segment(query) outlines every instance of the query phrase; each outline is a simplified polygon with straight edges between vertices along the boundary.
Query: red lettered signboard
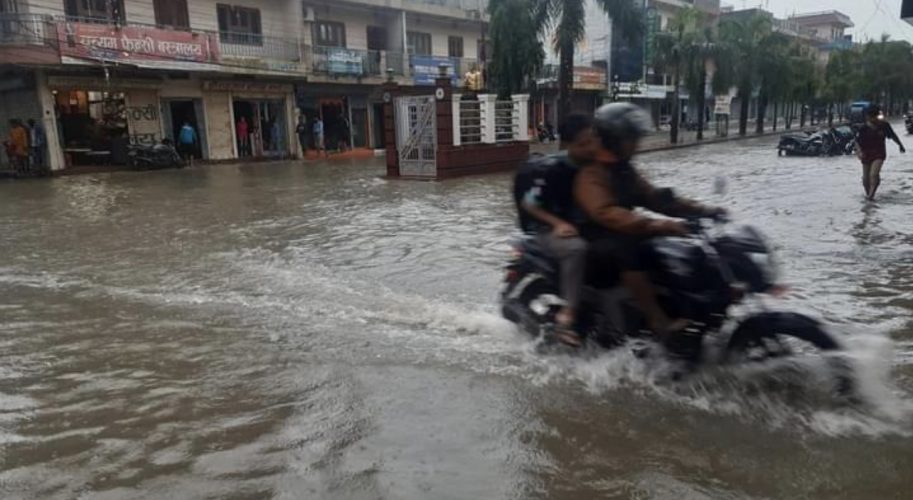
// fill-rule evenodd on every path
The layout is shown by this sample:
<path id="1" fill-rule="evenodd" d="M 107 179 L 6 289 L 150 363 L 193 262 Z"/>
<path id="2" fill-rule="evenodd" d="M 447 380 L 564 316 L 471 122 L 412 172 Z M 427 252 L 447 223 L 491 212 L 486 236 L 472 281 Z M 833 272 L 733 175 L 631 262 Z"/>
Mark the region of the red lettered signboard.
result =
<path id="1" fill-rule="evenodd" d="M 215 35 L 182 31 L 163 30 L 151 27 L 142 27 L 132 26 L 118 27 L 109 25 L 63 22 L 58 27 L 61 55 L 93 59 L 135 61 L 153 61 L 216 62 L 218 58 L 218 42 Z"/>

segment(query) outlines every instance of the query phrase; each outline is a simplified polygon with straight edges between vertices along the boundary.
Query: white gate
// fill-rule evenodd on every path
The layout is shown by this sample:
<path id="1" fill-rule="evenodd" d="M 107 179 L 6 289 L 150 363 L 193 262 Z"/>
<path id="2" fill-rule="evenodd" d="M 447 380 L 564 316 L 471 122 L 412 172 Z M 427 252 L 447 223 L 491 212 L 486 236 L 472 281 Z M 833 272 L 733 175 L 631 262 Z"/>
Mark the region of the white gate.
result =
<path id="1" fill-rule="evenodd" d="M 401 176 L 426 177 L 436 177 L 436 148 L 437 144 L 436 129 L 436 102 L 434 96 L 405 96 L 395 98 L 395 113 L 396 137 L 399 160 L 399 172 Z"/>

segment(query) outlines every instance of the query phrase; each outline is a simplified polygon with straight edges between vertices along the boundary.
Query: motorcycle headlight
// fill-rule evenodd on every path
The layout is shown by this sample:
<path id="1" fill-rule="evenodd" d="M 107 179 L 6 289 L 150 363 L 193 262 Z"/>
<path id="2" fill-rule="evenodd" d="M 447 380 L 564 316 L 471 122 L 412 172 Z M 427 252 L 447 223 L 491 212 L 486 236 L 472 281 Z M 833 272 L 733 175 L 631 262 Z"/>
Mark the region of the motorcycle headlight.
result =
<path id="1" fill-rule="evenodd" d="M 779 267 L 774 258 L 772 253 L 750 253 L 747 255 L 760 272 L 765 285 L 772 285 L 776 283 L 779 277 Z"/>

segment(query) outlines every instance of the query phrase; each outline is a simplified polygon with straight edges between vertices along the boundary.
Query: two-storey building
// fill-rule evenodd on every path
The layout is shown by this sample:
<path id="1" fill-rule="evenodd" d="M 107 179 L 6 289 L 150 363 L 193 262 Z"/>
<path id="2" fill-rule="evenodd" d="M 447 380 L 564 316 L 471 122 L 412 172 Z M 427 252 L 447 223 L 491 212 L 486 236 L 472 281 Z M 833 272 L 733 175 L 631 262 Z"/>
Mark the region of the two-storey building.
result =
<path id="1" fill-rule="evenodd" d="M 128 144 L 173 138 L 185 121 L 196 128 L 200 138 L 197 156 L 218 161 L 242 157 L 287 157 L 301 154 L 294 128 L 302 114 L 310 127 L 318 116 L 323 120 L 328 146 L 379 147 L 383 118 L 379 85 L 390 78 L 404 85 L 431 85 L 440 65 L 447 65 L 457 81 L 473 64 L 484 64 L 485 0 L 0 0 L 0 133 L 4 133 L 8 118 L 35 119 L 43 123 L 48 133 L 50 163 L 54 170 L 81 163 L 124 163 Z"/>

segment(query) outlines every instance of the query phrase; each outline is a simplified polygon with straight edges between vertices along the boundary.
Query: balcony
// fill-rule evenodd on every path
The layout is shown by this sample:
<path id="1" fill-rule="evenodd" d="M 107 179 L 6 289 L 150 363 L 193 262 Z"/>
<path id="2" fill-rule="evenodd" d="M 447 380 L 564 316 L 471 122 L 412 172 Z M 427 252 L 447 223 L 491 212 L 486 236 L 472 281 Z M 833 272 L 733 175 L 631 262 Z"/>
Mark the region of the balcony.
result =
<path id="1" fill-rule="evenodd" d="M 383 77 L 387 74 L 388 70 L 392 70 L 394 75 L 403 75 L 404 63 L 403 53 L 388 51 L 359 50 L 336 47 L 329 47 L 315 46 L 310 49 L 309 71 L 314 74 L 323 75 L 359 78 L 366 77 Z"/>
<path id="2" fill-rule="evenodd" d="M 219 32 L 220 52 L 223 57 L 259 59 L 288 63 L 296 63 L 301 61 L 301 51 L 300 44 L 295 40 L 290 40 L 286 38 L 281 38 L 249 33 Z"/>
<path id="3" fill-rule="evenodd" d="M 57 35 L 56 26 L 49 17 L 40 15 L 8 13 L 1 13 L 0 18 L 0 45 L 11 46 L 24 46 L 55 47 L 57 42 Z"/>

